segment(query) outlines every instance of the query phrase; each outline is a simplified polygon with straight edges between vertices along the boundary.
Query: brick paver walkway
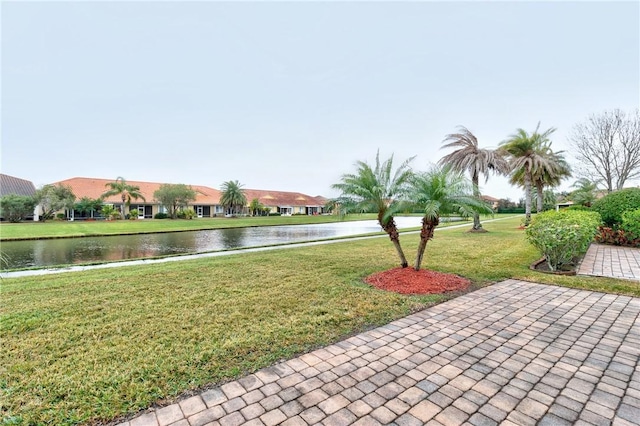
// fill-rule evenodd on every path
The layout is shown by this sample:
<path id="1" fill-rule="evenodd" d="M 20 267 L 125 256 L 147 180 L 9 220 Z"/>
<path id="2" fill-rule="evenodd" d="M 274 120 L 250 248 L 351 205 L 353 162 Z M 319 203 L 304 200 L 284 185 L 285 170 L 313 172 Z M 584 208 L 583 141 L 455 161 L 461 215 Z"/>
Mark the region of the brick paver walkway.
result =
<path id="1" fill-rule="evenodd" d="M 406 425 L 503 424 L 534 425 L 595 424 L 631 425 L 640 423 L 640 299 L 511 280 L 506 280 L 329 346 L 276 365 L 169 406 L 149 412 L 123 424 L 128 426 L 250 425 L 374 425 L 387 424 Z"/>
<path id="2" fill-rule="evenodd" d="M 578 269 L 577 273 L 581 275 L 588 275 L 603 276 L 635 280 L 640 281 L 640 249 L 636 248 L 625 247 L 597 244 L 591 244 Z"/>

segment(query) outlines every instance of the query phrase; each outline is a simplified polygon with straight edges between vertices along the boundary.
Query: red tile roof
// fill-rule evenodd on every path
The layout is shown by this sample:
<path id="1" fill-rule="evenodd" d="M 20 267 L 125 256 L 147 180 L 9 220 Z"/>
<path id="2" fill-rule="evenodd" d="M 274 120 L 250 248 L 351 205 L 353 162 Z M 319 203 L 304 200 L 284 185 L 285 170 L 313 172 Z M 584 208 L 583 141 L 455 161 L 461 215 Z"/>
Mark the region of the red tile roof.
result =
<path id="1" fill-rule="evenodd" d="M 323 206 L 327 201 L 327 199 L 321 196 L 311 196 L 296 192 L 275 191 L 267 190 L 243 189 L 248 203 L 257 198 L 260 203 L 266 206 L 276 206 L 283 207 L 288 206 L 292 207 L 297 206 Z"/>
<path id="2" fill-rule="evenodd" d="M 109 190 L 107 184 L 115 181 L 115 179 L 103 179 L 77 177 L 65 180 L 55 183 L 70 186 L 77 198 L 88 197 L 92 199 L 96 199 Z M 204 186 L 196 185 L 191 185 L 191 188 L 196 191 L 197 195 L 194 205 L 214 205 L 219 204 L 220 196 L 220 191 L 216 189 Z M 163 184 L 150 182 L 132 181 L 126 180 L 127 184 L 139 187 L 141 193 L 144 197 L 147 204 L 152 204 L 156 203 L 153 194 Z M 108 203 L 122 203 L 121 198 L 118 194 L 104 199 Z M 132 204 L 142 203 L 142 200 L 132 200 Z"/>
<path id="3" fill-rule="evenodd" d="M 292 206 L 323 206 L 328 200 L 321 196 L 311 196 L 296 192 L 275 191 L 267 190 L 243 189 L 248 203 L 257 198 L 264 206 Z M 78 199 L 85 197 L 96 199 L 108 190 L 107 184 L 115 181 L 115 179 L 103 179 L 76 177 L 55 183 L 70 186 Z M 197 193 L 195 205 L 219 205 L 221 194 L 219 190 L 206 186 L 190 185 Z M 147 204 L 155 204 L 153 193 L 163 184 L 150 182 L 132 181 L 126 180 L 127 184 L 139 187 L 141 193 L 145 198 Z M 121 203 L 120 195 L 105 198 L 106 203 Z M 142 203 L 142 200 L 132 200 L 132 204 Z"/>

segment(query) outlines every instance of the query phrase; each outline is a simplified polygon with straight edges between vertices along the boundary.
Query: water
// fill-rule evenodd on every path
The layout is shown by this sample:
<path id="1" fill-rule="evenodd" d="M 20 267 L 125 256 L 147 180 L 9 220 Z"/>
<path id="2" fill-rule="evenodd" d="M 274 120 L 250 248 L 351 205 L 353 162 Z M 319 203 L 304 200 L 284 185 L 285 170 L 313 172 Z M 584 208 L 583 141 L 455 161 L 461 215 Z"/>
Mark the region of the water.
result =
<path id="1" fill-rule="evenodd" d="M 273 226 L 164 233 L 116 236 L 17 241 L 3 242 L 0 247 L 2 254 L 7 260 L 7 264 L 3 264 L 3 269 L 12 269 L 114 261 L 191 253 L 199 253 L 223 250 L 317 240 L 358 235 L 382 231 L 375 220 L 359 221 L 306 225 Z M 400 229 L 420 226 L 420 217 L 399 217 L 395 219 Z"/>

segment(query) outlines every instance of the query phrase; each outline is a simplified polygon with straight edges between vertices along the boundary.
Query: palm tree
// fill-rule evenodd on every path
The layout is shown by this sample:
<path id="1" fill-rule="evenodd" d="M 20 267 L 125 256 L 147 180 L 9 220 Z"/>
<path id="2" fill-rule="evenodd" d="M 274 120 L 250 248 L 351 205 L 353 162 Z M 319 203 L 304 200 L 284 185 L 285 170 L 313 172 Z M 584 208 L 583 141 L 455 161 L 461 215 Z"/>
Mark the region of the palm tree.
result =
<path id="1" fill-rule="evenodd" d="M 546 143 L 538 149 L 538 154 L 546 159 L 546 161 L 542 161 L 537 169 L 532 171 L 532 184 L 536 189 L 536 197 L 537 201 L 536 208 L 536 212 L 542 212 L 544 203 L 544 187 L 554 187 L 560 185 L 561 181 L 566 178 L 571 176 L 571 169 L 563 155 L 563 151 L 553 152 L 550 143 Z M 524 169 L 514 170 L 510 178 L 510 183 L 515 185 L 524 186 Z"/>
<path id="2" fill-rule="evenodd" d="M 525 226 L 529 225 L 531 221 L 531 190 L 533 182 L 533 177 L 536 172 L 550 163 L 550 158 L 544 153 L 550 143 L 549 136 L 557 129 L 551 128 L 542 133 L 539 133 L 540 122 L 532 134 L 522 129 L 518 129 L 514 134 L 500 144 L 500 150 L 509 162 L 512 175 L 513 176 L 521 171 L 524 189 L 525 189 Z"/>
<path id="3" fill-rule="evenodd" d="M 439 223 L 441 215 L 454 213 L 466 217 L 479 213 L 492 213 L 491 208 L 484 202 L 472 193 L 473 188 L 469 181 L 465 178 L 462 173 L 456 170 L 450 165 L 435 167 L 425 173 L 416 175 L 412 180 L 411 200 L 424 212 L 419 244 L 414 269 L 418 272 L 422 262 L 428 241 L 433 238 L 434 232 Z"/>
<path id="4" fill-rule="evenodd" d="M 505 174 L 509 173 L 509 164 L 498 151 L 484 148 L 479 148 L 477 138 L 465 126 L 458 126 L 458 133 L 448 134 L 443 142 L 442 148 L 459 148 L 439 160 L 438 164 L 443 165 L 449 165 L 455 170 L 461 172 L 467 171 L 470 173 L 473 186 L 473 195 L 480 200 L 479 178 L 481 174 L 485 176 L 485 183 L 487 182 L 491 171 L 498 174 Z M 482 226 L 480 222 L 480 216 L 477 212 L 473 214 L 474 220 L 472 231 L 482 231 Z"/>
<path id="5" fill-rule="evenodd" d="M 393 155 L 387 160 L 381 163 L 378 150 L 374 167 L 362 161 L 356 162 L 357 171 L 353 174 L 344 174 L 341 178 L 341 183 L 332 184 L 332 188 L 342 191 L 340 206 L 341 213 L 348 211 L 376 211 L 378 223 L 388 235 L 394 246 L 400 259 L 402 268 L 409 266 L 400 244 L 398 231 L 393 216 L 403 208 L 402 197 L 413 174 L 409 166 L 414 157 L 404 161 L 394 172 L 393 167 Z"/>
<path id="6" fill-rule="evenodd" d="M 226 181 L 221 185 L 222 195 L 220 201 L 226 211 L 229 210 L 232 215 L 236 214 L 247 205 L 247 200 L 241 185 L 238 180 L 234 181 Z"/>
<path id="7" fill-rule="evenodd" d="M 121 214 L 124 218 L 125 212 L 124 206 L 125 206 L 130 209 L 131 199 L 141 199 L 146 202 L 144 195 L 142 195 L 139 186 L 129 185 L 123 177 L 119 177 L 113 182 L 108 183 L 104 186 L 111 188 L 100 196 L 103 199 L 110 196 L 119 195 L 121 196 L 123 207 Z"/>
<path id="8" fill-rule="evenodd" d="M 598 182 L 593 182 L 586 178 L 579 178 L 571 187 L 576 188 L 569 196 L 571 200 L 575 203 L 585 206 L 590 207 L 592 203 L 596 200 L 596 194 L 598 187 Z"/>

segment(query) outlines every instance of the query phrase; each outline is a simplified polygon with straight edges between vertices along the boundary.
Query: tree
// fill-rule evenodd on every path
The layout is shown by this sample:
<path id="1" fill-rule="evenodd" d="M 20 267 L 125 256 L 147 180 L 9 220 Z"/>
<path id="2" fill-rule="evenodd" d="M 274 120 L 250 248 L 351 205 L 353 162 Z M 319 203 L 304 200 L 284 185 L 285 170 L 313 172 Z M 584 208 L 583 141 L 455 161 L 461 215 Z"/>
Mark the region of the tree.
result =
<path id="1" fill-rule="evenodd" d="M 580 178 L 571 186 L 576 189 L 569 194 L 569 199 L 575 203 L 588 207 L 591 207 L 592 203 L 596 201 L 596 195 L 598 184 L 586 178 Z"/>
<path id="2" fill-rule="evenodd" d="M 365 162 L 359 161 L 355 164 L 357 169 L 355 173 L 342 175 L 340 182 L 331 186 L 342 192 L 340 206 L 340 212 L 357 211 L 373 211 L 377 212 L 378 223 L 388 235 L 394 246 L 400 259 L 402 268 L 409 266 L 400 244 L 398 230 L 393 216 L 403 209 L 402 196 L 406 193 L 409 182 L 413 174 L 409 166 L 414 157 L 404 161 L 394 172 L 393 165 L 393 155 L 387 160 L 382 163 L 377 152 L 374 168 Z"/>
<path id="3" fill-rule="evenodd" d="M 251 200 L 249 207 L 252 216 L 256 216 L 260 214 L 263 210 L 264 206 L 260 203 L 258 198 L 255 198 Z"/>
<path id="4" fill-rule="evenodd" d="M 640 177 L 640 110 L 636 110 L 628 114 L 618 109 L 597 114 L 593 114 L 584 122 L 575 125 L 569 137 L 572 147 L 581 166 L 580 175 L 593 181 L 602 180 L 608 192 L 623 189 L 626 181 Z"/>
<path id="5" fill-rule="evenodd" d="M 537 150 L 537 154 L 545 161 L 540 161 L 538 167 L 532 171 L 532 184 L 536 189 L 536 212 L 542 212 L 544 209 L 544 188 L 559 186 L 563 179 L 571 176 L 571 169 L 563 155 L 563 151 L 553 152 L 551 148 L 551 142 L 542 144 Z M 510 178 L 510 183 L 524 187 L 524 169 L 514 170 Z"/>
<path id="6" fill-rule="evenodd" d="M 193 187 L 183 184 L 163 184 L 153 194 L 155 200 L 156 200 L 165 207 L 166 207 L 172 219 L 175 219 L 179 208 L 186 207 L 190 202 L 194 202 L 196 199 L 196 191 L 191 188 Z"/>
<path id="7" fill-rule="evenodd" d="M 76 198 L 70 186 L 49 184 L 37 190 L 34 197 L 37 203 L 41 208 L 43 212 L 41 216 L 42 221 L 52 218 L 55 212 L 66 209 L 72 210 Z"/>
<path id="8" fill-rule="evenodd" d="M 101 195 L 102 199 L 109 197 L 109 196 L 120 195 L 123 205 L 130 209 L 131 199 L 141 199 L 146 202 L 146 198 L 142 195 L 139 186 L 129 185 L 123 177 L 119 177 L 113 182 L 108 183 L 104 185 L 110 189 Z M 124 206 L 121 212 L 123 219 L 125 214 Z"/>
<path id="9" fill-rule="evenodd" d="M 506 140 L 500 144 L 500 150 L 509 162 L 512 176 L 522 172 L 522 179 L 525 192 L 525 226 L 529 225 L 531 221 L 531 190 L 533 182 L 533 174 L 549 162 L 548 156 L 546 156 L 544 151 L 550 143 L 549 136 L 557 129 L 551 128 L 541 133 L 539 132 L 540 122 L 532 134 L 530 134 L 523 129 L 519 129 Z"/>
<path id="10" fill-rule="evenodd" d="M 27 217 L 33 214 L 36 203 L 35 199 L 31 196 L 13 194 L 9 194 L 0 198 L 0 213 L 4 219 L 15 223 L 23 221 Z"/>
<path id="11" fill-rule="evenodd" d="M 412 181 L 411 199 L 423 212 L 422 224 L 418 249 L 414 268 L 417 272 L 420 269 L 428 241 L 433 238 L 434 232 L 439 223 L 440 215 L 456 213 L 465 218 L 480 213 L 492 213 L 491 207 L 473 194 L 473 186 L 468 180 L 464 178 L 461 172 L 456 170 L 450 165 L 434 167 L 426 173 L 416 174 Z"/>
<path id="12" fill-rule="evenodd" d="M 439 165 L 449 165 L 455 170 L 461 172 L 469 171 L 473 186 L 473 195 L 480 200 L 479 178 L 481 174 L 485 176 L 485 184 L 488 180 L 489 172 L 493 172 L 499 174 L 505 174 L 509 173 L 509 163 L 504 159 L 499 151 L 478 147 L 478 140 L 468 129 L 463 126 L 459 126 L 457 133 L 447 135 L 441 148 L 459 148 L 440 159 Z M 478 213 L 474 213 L 474 218 L 473 231 L 481 231 L 482 227 Z"/>
<path id="13" fill-rule="evenodd" d="M 222 195 L 220 201 L 226 211 L 229 211 L 233 215 L 240 213 L 247 204 L 247 200 L 245 194 L 239 181 L 235 180 L 236 181 L 229 181 L 223 182 L 222 187 L 221 185 Z"/>
<path id="14" fill-rule="evenodd" d="M 73 208 L 84 216 L 92 216 L 92 212 L 96 212 L 102 210 L 103 203 L 101 199 L 92 199 L 88 197 L 83 197 L 77 202 L 76 202 Z"/>

